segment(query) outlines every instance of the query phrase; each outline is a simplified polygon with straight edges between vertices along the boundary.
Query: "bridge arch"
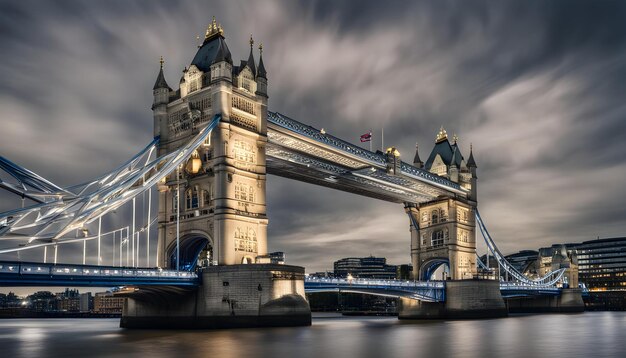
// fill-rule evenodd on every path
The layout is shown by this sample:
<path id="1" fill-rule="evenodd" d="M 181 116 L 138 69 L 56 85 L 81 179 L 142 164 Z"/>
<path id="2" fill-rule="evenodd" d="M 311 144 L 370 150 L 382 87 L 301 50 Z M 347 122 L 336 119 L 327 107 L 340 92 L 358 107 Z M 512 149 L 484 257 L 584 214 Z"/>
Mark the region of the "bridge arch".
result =
<path id="1" fill-rule="evenodd" d="M 199 230 L 193 230 L 186 233 L 180 237 L 180 248 L 179 252 L 180 260 L 180 270 L 185 271 L 193 271 L 198 267 L 210 266 L 215 259 L 215 248 L 213 239 L 206 232 Z M 177 253 L 176 250 L 176 240 L 173 240 L 167 250 L 167 261 L 170 268 L 176 268 Z"/>
<path id="2" fill-rule="evenodd" d="M 423 262 L 420 268 L 420 274 L 419 281 L 430 281 L 433 274 L 440 267 L 445 265 L 449 272 L 450 267 L 449 258 L 443 257 L 436 257 L 427 260 Z"/>

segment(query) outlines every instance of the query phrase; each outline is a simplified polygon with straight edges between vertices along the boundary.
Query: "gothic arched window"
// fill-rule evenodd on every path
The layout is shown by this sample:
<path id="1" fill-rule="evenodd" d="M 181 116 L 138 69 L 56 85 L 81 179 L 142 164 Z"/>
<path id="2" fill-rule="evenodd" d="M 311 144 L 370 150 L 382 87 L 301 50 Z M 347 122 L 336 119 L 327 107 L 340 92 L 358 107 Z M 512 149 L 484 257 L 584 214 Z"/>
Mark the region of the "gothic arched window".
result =
<path id="1" fill-rule="evenodd" d="M 172 210 L 175 214 L 177 212 L 178 204 L 177 195 L 178 197 L 178 191 L 176 190 L 173 191 L 172 200 Z"/>
<path id="2" fill-rule="evenodd" d="M 194 185 L 194 187 L 188 190 L 187 189 L 186 198 L 186 205 L 187 209 L 193 209 L 198 208 L 199 204 L 198 189 Z"/>
<path id="3" fill-rule="evenodd" d="M 431 246 L 434 247 L 438 247 L 443 245 L 444 238 L 444 234 L 443 230 L 437 230 L 432 233 L 431 242 Z"/>
<path id="4" fill-rule="evenodd" d="M 205 190 L 202 191 L 203 203 L 203 207 L 209 206 L 210 200 L 211 199 L 210 196 L 209 191 Z"/>
<path id="5" fill-rule="evenodd" d="M 434 224 L 438 223 L 439 219 L 439 215 L 438 210 L 433 210 L 431 216 L 431 220 L 433 225 Z"/>

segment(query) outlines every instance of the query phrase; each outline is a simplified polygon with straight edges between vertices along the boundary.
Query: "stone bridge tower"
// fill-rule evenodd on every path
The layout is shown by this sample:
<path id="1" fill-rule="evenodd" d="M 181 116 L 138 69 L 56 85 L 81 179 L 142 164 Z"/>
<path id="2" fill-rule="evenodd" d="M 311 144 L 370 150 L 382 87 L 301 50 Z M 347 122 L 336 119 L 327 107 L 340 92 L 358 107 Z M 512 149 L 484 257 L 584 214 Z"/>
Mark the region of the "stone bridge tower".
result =
<path id="1" fill-rule="evenodd" d="M 176 258 L 180 257 L 180 269 L 193 269 L 196 264 L 203 266 L 216 264 L 225 265 L 260 262 L 267 251 L 266 183 L 265 148 L 267 140 L 267 76 L 262 57 L 262 45 L 259 63 L 255 62 L 252 36 L 250 40 L 250 52 L 247 60 L 234 65 L 221 26 L 213 20 L 206 30 L 205 38 L 189 66 L 184 68 L 178 89 L 174 90 L 168 86 L 163 73 L 163 60 L 153 91 L 154 135 L 159 137 L 159 156 L 168 153 L 185 144 L 217 114 L 222 116 L 220 124 L 211 134 L 209 139 L 194 152 L 188 162 L 159 185 L 158 248 L 158 262 L 160 267 L 177 268 Z M 180 253 L 176 255 L 177 217 L 179 221 Z"/>
<path id="2" fill-rule="evenodd" d="M 476 259 L 476 242 L 474 213 L 477 202 L 476 189 L 476 165 L 471 148 L 469 157 L 466 163 L 457 144 L 456 134 L 451 144 L 443 126 L 436 137 L 436 144 L 426 162 L 422 162 L 416 149 L 414 163 L 416 167 L 423 168 L 437 175 L 443 176 L 469 190 L 470 194 L 467 198 L 459 197 L 445 197 L 417 206 L 408 206 L 407 211 L 413 218 L 411 226 L 411 254 L 414 278 L 421 280 L 430 279 L 435 270 L 443 265 L 447 265 L 448 271 L 441 276 L 433 277 L 433 279 L 442 279 L 449 278 L 453 280 L 470 279 L 477 274 Z"/>

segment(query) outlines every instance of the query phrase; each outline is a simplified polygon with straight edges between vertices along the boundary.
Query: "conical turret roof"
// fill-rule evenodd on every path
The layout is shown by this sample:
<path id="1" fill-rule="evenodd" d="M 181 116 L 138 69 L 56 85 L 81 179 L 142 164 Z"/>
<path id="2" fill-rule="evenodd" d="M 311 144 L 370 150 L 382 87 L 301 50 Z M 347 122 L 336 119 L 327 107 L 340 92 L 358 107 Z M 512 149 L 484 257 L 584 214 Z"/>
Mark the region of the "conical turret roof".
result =
<path id="1" fill-rule="evenodd" d="M 266 79 L 267 79 L 267 73 L 265 69 L 262 56 L 263 48 L 262 44 L 259 45 L 260 57 L 257 76 L 258 77 Z"/>
<path id="2" fill-rule="evenodd" d="M 160 68 L 159 73 L 155 82 L 153 89 L 154 90 L 162 88 L 166 88 L 171 91 L 171 89 L 167 83 L 164 76 L 163 69 L 163 64 L 164 62 L 162 57 L 161 56 L 160 63 Z"/>

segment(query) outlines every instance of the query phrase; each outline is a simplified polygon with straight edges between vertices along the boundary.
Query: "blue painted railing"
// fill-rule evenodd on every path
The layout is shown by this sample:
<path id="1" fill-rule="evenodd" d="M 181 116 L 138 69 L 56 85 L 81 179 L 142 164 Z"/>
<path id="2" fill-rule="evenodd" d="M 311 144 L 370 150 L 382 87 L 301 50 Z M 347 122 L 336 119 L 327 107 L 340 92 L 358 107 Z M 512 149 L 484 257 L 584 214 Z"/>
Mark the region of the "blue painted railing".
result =
<path id="1" fill-rule="evenodd" d="M 157 268 L 142 268 L 80 265 L 64 264 L 55 264 L 20 262 L 0 262 L 0 286 L 8 287 L 15 286 L 80 286 L 107 287 L 132 285 L 163 286 L 197 286 L 199 282 L 198 275 L 192 272 L 165 270 Z"/>

